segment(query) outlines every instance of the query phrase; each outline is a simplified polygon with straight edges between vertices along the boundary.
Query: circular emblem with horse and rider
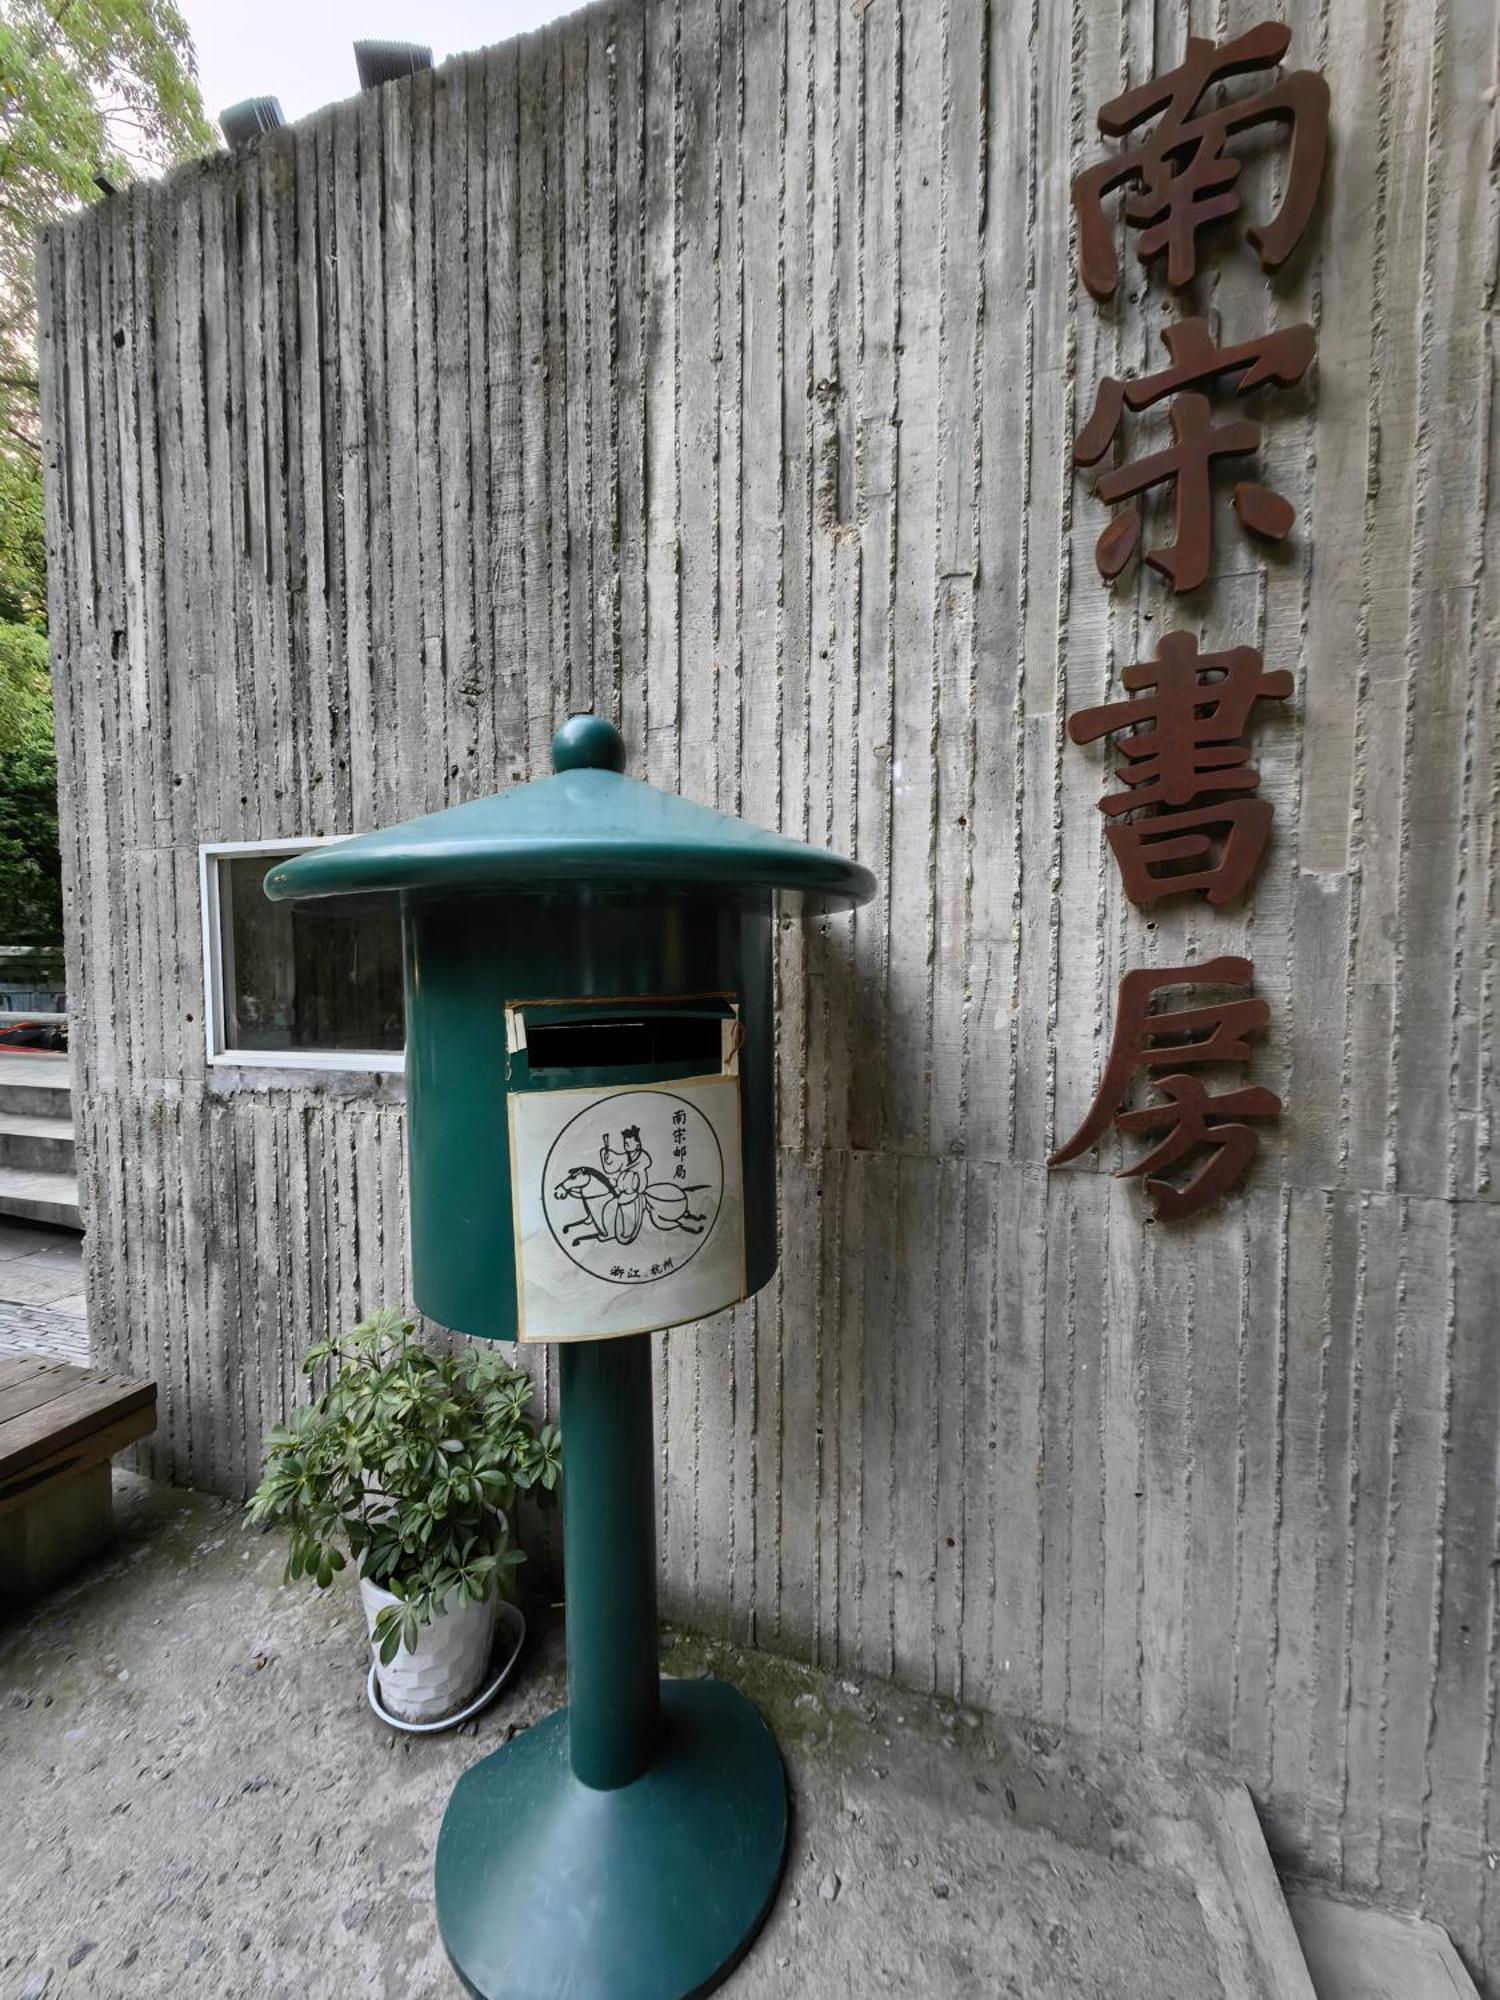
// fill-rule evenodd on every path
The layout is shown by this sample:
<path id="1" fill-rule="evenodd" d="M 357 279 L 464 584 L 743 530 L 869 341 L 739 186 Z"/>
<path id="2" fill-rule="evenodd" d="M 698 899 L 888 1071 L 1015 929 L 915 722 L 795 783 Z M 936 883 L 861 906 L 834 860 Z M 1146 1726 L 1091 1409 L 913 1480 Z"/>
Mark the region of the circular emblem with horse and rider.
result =
<path id="1" fill-rule="evenodd" d="M 688 1097 L 660 1090 L 627 1090 L 592 1101 L 563 1128 L 551 1146 L 543 1171 L 542 1206 L 553 1238 L 575 1266 L 598 1278 L 624 1286 L 668 1278 L 692 1260 L 714 1228 L 723 1200 L 724 1166 L 719 1140 L 710 1121 Z"/>

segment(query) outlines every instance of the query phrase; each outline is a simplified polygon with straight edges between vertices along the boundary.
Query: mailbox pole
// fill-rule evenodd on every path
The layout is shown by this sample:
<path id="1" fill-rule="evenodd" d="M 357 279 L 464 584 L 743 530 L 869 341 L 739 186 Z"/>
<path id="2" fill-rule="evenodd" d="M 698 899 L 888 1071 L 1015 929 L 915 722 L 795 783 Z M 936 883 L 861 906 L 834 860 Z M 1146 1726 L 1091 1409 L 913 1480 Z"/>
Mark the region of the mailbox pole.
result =
<path id="1" fill-rule="evenodd" d="M 441 1825 L 435 1868 L 436 1911 L 445 1947 L 468 1991 L 489 2000 L 527 1995 L 527 2000 L 677 2000 L 711 1991 L 739 1963 L 770 1907 L 784 1867 L 788 1809 L 785 1778 L 775 1741 L 752 1703 L 726 1682 L 659 1680 L 649 1335 L 565 1343 L 561 1355 L 562 1422 L 567 1441 L 563 1504 L 569 1705 L 493 1752 L 461 1776 Z"/>
<path id="2" fill-rule="evenodd" d="M 656 1751 L 660 1717 L 649 1336 L 566 1343 L 561 1350 L 561 1413 L 569 1464 L 563 1486 L 570 1757 L 574 1774 L 583 1784 L 604 1792 L 631 1783 L 648 1768 Z"/>

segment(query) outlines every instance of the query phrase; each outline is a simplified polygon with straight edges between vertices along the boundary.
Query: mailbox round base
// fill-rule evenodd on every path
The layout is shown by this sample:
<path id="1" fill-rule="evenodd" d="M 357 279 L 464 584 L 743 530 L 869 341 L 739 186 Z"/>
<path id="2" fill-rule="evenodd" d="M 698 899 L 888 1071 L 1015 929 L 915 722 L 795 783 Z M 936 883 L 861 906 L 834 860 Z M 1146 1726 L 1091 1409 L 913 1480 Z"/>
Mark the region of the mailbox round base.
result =
<path id="1" fill-rule="evenodd" d="M 785 1778 L 775 1740 L 754 1706 L 732 1686 L 709 1680 L 662 1683 L 660 1741 L 655 1761 L 634 1783 L 604 1792 L 576 1779 L 569 1763 L 567 1710 L 557 1712 L 471 1768 L 458 1782 L 443 1821 L 436 1856 L 436 1909 L 444 1947 L 467 1989 L 484 2000 L 545 2000 L 564 1994 L 585 2000 L 681 2000 L 711 1991 L 738 1964 L 768 1912 L 784 1867 L 788 1810 Z"/>

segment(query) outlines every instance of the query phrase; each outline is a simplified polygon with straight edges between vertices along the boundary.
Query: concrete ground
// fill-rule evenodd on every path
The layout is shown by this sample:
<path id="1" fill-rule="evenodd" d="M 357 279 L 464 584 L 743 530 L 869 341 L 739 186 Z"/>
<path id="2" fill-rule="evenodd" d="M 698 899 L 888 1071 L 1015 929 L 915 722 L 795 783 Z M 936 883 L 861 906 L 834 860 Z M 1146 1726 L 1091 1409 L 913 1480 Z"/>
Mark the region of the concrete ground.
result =
<path id="1" fill-rule="evenodd" d="M 74 1231 L 0 1217 L 0 1354 L 33 1353 L 85 1366 L 89 1358 L 85 1311 L 82 1237 Z"/>
<path id="2" fill-rule="evenodd" d="M 249 1531 L 229 1505 L 116 1474 L 121 1533 L 114 1551 L 0 1631 L 0 1767 L 6 1835 L 0 1882 L 0 2000 L 106 1996 L 456 1996 L 433 1924 L 429 1871 L 441 1811 L 460 1771 L 563 1699 L 561 1630 L 543 1606 L 514 1684 L 465 1732 L 422 1740 L 394 1736 L 364 1704 L 365 1635 L 351 1589 L 280 1588 L 280 1542 Z M 1187 1771 L 1127 1760 L 890 1689 L 680 1637 L 667 1641 L 667 1670 L 733 1678 L 759 1702 L 782 1743 L 795 1800 L 791 1856 L 783 1890 L 761 1938 L 725 1990 L 732 1996 L 1004 1995 L 1029 2000 L 1255 2000 L 1302 1991 L 1270 1967 L 1280 1945 L 1243 1924 L 1247 1895 L 1222 1815 L 1227 1793 Z"/>

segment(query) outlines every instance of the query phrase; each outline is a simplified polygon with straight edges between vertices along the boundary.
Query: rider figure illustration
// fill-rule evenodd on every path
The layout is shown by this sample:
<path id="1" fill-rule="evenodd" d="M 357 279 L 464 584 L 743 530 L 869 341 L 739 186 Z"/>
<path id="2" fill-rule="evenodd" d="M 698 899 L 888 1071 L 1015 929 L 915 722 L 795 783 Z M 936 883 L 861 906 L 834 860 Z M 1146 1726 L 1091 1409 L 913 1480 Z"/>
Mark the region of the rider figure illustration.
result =
<path id="1" fill-rule="evenodd" d="M 602 1170 L 620 1203 L 614 1231 L 616 1240 L 623 1243 L 633 1242 L 640 1231 L 645 1213 L 647 1187 L 652 1159 L 643 1149 L 639 1127 L 623 1127 L 621 1134 L 622 1151 L 616 1152 L 610 1146 L 608 1132 L 604 1134 L 599 1156 Z"/>
<path id="2" fill-rule="evenodd" d="M 571 1257 L 584 1245 L 608 1242 L 619 1245 L 634 1244 L 648 1226 L 657 1233 L 701 1237 L 711 1228 L 720 1200 L 716 1183 L 686 1181 L 688 1151 L 685 1108 L 671 1142 L 681 1179 L 651 1181 L 652 1157 L 644 1148 L 638 1125 L 622 1129 L 618 1151 L 611 1143 L 609 1131 L 602 1132 L 598 1167 L 565 1159 L 549 1189 L 553 1204 L 577 1203 L 581 1212 L 571 1212 L 553 1228 L 559 1242 Z M 680 1250 L 665 1266 L 672 1269 L 680 1257 Z"/>

